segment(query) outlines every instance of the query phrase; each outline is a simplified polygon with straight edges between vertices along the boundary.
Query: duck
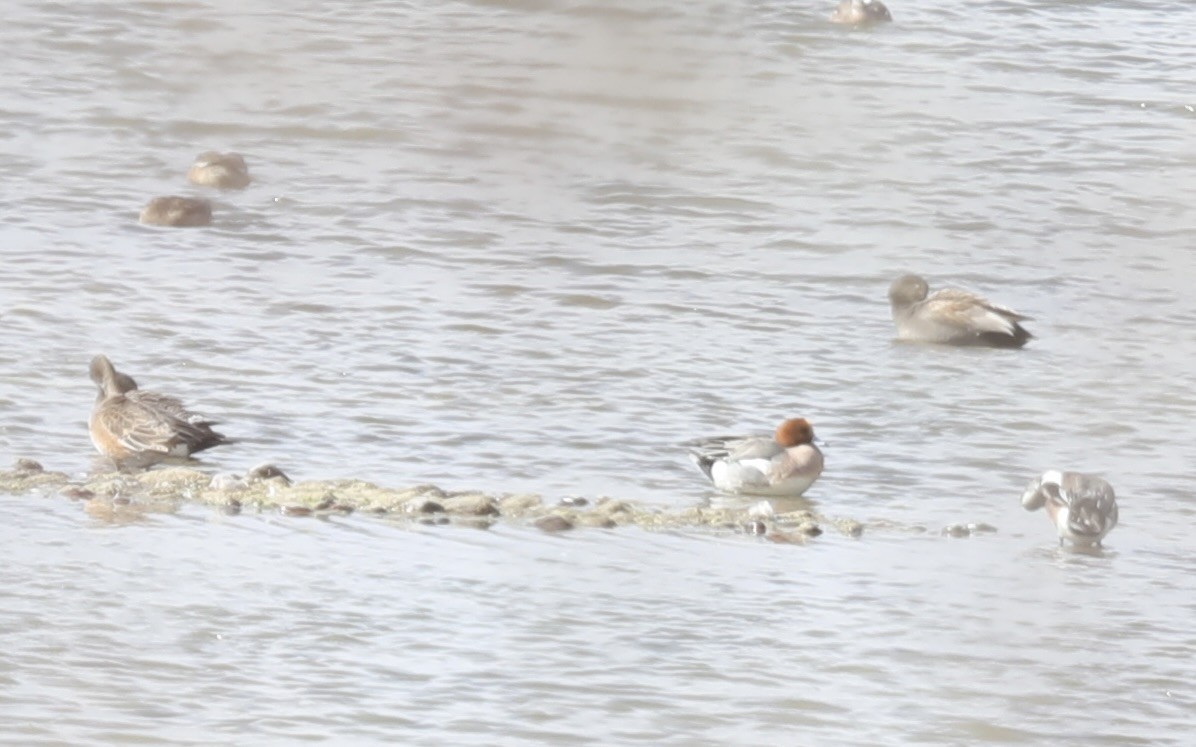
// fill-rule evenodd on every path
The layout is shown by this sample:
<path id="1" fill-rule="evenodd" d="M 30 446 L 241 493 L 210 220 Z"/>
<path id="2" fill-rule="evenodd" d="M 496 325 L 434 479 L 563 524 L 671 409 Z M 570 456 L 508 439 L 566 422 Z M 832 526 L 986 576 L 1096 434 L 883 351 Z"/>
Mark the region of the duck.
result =
<path id="1" fill-rule="evenodd" d="M 690 457 L 717 489 L 734 494 L 781 497 L 796 497 L 802 495 L 820 476 L 824 463 L 823 454 L 815 444 L 813 426 L 805 418 L 791 418 L 782 422 L 771 436 L 711 437 L 688 442 Z"/>
<path id="2" fill-rule="evenodd" d="M 187 176 L 188 181 L 196 185 L 224 189 L 242 189 L 248 186 L 251 181 L 246 163 L 241 155 L 233 152 L 225 153 L 207 151 L 199 155 L 188 171 Z"/>
<path id="3" fill-rule="evenodd" d="M 210 224 L 212 216 L 212 204 L 204 199 L 175 196 L 163 196 L 151 199 L 141 211 L 139 218 L 141 224 L 177 227 L 196 227 Z"/>
<path id="4" fill-rule="evenodd" d="M 1021 498 L 1022 506 L 1030 512 L 1045 506 L 1048 516 L 1055 525 L 1061 547 L 1067 540 L 1075 547 L 1099 547 L 1103 539 L 1118 523 L 1118 508 L 1112 486 L 1101 477 L 1070 471 L 1048 470 L 1029 484 Z"/>
<path id="5" fill-rule="evenodd" d="M 140 390 L 135 380 L 130 375 L 114 370 L 118 390 L 129 399 L 160 411 L 185 422 L 206 427 L 216 425 L 215 421 L 208 420 L 205 416 L 189 411 L 177 397 L 156 392 Z M 102 400 L 105 392 L 101 389 L 97 396 L 97 400 Z"/>
<path id="6" fill-rule="evenodd" d="M 928 282 L 918 275 L 904 274 L 892 282 L 888 293 L 892 315 L 900 340 L 966 346 L 983 346 L 1003 348 L 1021 348 L 1034 336 L 1019 323 L 1033 319 L 991 302 L 980 296 L 963 290 L 943 289 L 930 294 Z"/>
<path id="7" fill-rule="evenodd" d="M 139 390 L 131 376 L 118 372 L 107 356 L 97 355 L 91 360 L 89 373 L 99 391 L 89 419 L 89 433 L 97 451 L 120 465 L 147 466 L 170 457 L 185 458 L 199 452 L 231 441 L 212 427 L 215 423 L 187 410 L 179 400 L 173 397 Z"/>
<path id="8" fill-rule="evenodd" d="M 883 3 L 878 0 L 842 0 L 829 19 L 835 23 L 860 26 L 892 21 L 891 13 Z"/>

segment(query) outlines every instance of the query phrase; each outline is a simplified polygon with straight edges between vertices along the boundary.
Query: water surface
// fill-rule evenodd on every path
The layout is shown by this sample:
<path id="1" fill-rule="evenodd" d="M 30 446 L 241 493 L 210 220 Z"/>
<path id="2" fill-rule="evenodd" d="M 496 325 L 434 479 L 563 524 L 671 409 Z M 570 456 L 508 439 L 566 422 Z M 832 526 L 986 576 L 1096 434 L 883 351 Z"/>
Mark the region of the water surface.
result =
<path id="1" fill-rule="evenodd" d="M 730 535 L 591 530 L 553 538 L 523 527 L 411 529 L 361 515 L 329 522 L 216 514 L 192 505 L 111 525 L 63 498 L 5 497 L 0 713 L 8 743 L 792 744 L 1186 744 L 1194 705 L 1191 465 L 1196 461 L 1193 211 L 1192 5 L 1175 2 L 935 2 L 892 6 L 895 24 L 861 32 L 832 27 L 827 3 L 296 3 L 285 9 L 249 2 L 22 4 L 7 13 L 0 155 L 4 272 L 0 277 L 0 452 L 80 475 L 90 467 L 88 358 L 103 351 L 144 386 L 180 395 L 242 441 L 205 458 L 213 472 L 274 460 L 300 479 L 357 477 L 385 484 L 627 498 L 676 508 L 712 497 L 677 442 L 720 432 L 766 432 L 785 416 L 808 416 L 826 443 L 828 470 L 808 495 L 822 510 L 872 522 L 862 540 L 828 535 L 803 548 Z M 905 270 L 980 292 L 1033 317 L 1034 342 L 1023 351 L 952 350 L 895 344 L 884 291 Z M 1029 477 L 1050 466 L 1099 472 L 1117 487 L 1122 519 L 1101 556 L 1058 553 L 1045 517 L 1023 512 L 1016 499 Z M 182 178 L 193 156 L 210 148 L 244 153 L 256 182 L 244 192 L 206 193 Z M 135 214 L 152 195 L 210 196 L 215 224 L 199 231 L 141 228 Z M 987 521 L 1000 531 L 961 542 L 937 535 L 945 523 Z"/>

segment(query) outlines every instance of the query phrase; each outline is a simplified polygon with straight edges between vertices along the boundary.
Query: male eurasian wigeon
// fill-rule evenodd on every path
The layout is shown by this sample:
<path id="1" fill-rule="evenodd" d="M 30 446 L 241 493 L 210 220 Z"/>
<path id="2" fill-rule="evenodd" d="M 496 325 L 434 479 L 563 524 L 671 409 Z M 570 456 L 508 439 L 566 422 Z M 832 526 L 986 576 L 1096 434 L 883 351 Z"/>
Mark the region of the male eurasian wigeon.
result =
<path id="1" fill-rule="evenodd" d="M 829 19 L 835 23 L 854 25 L 865 25 L 875 23 L 892 21 L 892 16 L 886 6 L 878 0 L 842 0 Z"/>
<path id="2" fill-rule="evenodd" d="M 824 462 L 822 453 L 814 443 L 814 431 L 810 423 L 802 418 L 787 419 L 778 426 L 773 436 L 704 438 L 688 443 L 691 458 L 718 489 L 733 493 L 770 496 L 798 496 L 804 493 L 821 474 Z"/>
<path id="3" fill-rule="evenodd" d="M 988 301 L 984 298 L 966 291 L 954 289 L 942 289 L 930 295 L 928 283 L 918 275 L 907 274 L 899 277 L 890 285 L 889 296 L 893 319 L 896 325 L 899 339 L 920 342 L 1017 348 L 1026 344 L 1033 336 L 1018 323 L 1031 318 Z"/>
<path id="4" fill-rule="evenodd" d="M 90 363 L 90 377 L 100 390 L 89 419 L 90 436 L 98 451 L 120 464 L 128 463 L 137 466 L 147 466 L 168 457 L 187 457 L 197 452 L 229 442 L 226 437 L 212 429 L 212 422 L 186 410 L 180 401 L 170 396 L 140 391 L 131 377 L 118 373 L 106 355 L 96 355 Z"/>
<path id="5" fill-rule="evenodd" d="M 1022 505 L 1026 510 L 1033 511 L 1045 506 L 1049 517 L 1056 526 L 1061 547 L 1066 539 L 1077 547 L 1100 546 L 1102 540 L 1118 523 L 1118 510 L 1113 489 L 1109 483 L 1098 477 L 1075 472 L 1051 470 L 1031 482 L 1022 496 Z"/>
<path id="6" fill-rule="evenodd" d="M 250 178 L 247 166 L 242 156 L 236 153 L 223 153 L 208 151 L 199 155 L 189 170 L 187 176 L 188 181 L 197 185 L 225 189 L 242 189 L 249 185 Z"/>
<path id="7" fill-rule="evenodd" d="M 207 200 L 176 196 L 155 197 L 142 209 L 139 219 L 142 224 L 181 227 L 192 227 L 209 225 L 212 217 L 212 206 Z"/>

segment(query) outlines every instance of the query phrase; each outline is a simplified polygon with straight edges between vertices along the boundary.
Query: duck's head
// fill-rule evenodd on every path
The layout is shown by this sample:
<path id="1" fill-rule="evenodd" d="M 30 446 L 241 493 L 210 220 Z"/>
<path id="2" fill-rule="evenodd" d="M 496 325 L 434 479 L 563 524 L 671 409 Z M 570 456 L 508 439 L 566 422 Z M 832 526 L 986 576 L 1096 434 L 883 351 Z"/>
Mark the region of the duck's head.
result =
<path id="1" fill-rule="evenodd" d="M 1061 473 L 1056 470 L 1049 470 L 1039 477 L 1031 481 L 1022 495 L 1021 502 L 1024 508 L 1029 511 L 1034 511 L 1043 507 L 1049 499 L 1058 499 L 1060 493 Z"/>
<path id="2" fill-rule="evenodd" d="M 122 393 L 119 389 L 117 378 L 118 374 L 110 360 L 104 355 L 100 354 L 93 357 L 89 366 L 89 375 L 103 396 L 111 396 Z"/>
<path id="3" fill-rule="evenodd" d="M 857 25 L 892 21 L 891 14 L 885 5 L 877 0 L 842 0 L 831 16 L 831 21 L 836 23 Z"/>
<path id="4" fill-rule="evenodd" d="M 777 444 L 785 448 L 812 443 L 814 439 L 814 431 L 812 425 L 805 418 L 795 418 L 786 420 L 777 427 L 774 437 Z"/>
<path id="5" fill-rule="evenodd" d="M 925 279 L 917 275 L 911 274 L 904 274 L 891 283 L 888 295 L 891 304 L 895 306 L 902 306 L 917 303 L 925 299 L 929 292 L 929 287 Z"/>

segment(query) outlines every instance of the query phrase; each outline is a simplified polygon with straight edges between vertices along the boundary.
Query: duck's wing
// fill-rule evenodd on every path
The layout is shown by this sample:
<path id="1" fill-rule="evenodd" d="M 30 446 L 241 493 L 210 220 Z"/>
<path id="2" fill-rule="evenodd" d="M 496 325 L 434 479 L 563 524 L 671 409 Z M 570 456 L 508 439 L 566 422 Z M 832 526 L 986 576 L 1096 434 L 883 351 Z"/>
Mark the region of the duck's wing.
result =
<path id="1" fill-rule="evenodd" d="M 135 453 L 144 452 L 171 453 L 180 442 L 177 419 L 135 401 L 120 396 L 106 401 L 97 413 L 106 428 L 125 450 Z"/>
<path id="2" fill-rule="evenodd" d="M 209 425 L 215 425 L 216 421 L 210 420 L 201 414 L 195 413 L 187 409 L 180 400 L 172 396 L 150 391 L 136 390 L 126 393 L 126 397 L 141 404 L 182 421 L 198 426 Z"/>
<path id="3" fill-rule="evenodd" d="M 1116 504 L 1110 504 L 1102 505 L 1087 499 L 1074 500 L 1068 513 L 1068 527 L 1074 535 L 1101 538 L 1116 526 L 1118 519 L 1118 510 Z"/>
<path id="4" fill-rule="evenodd" d="M 686 445 L 692 454 L 718 459 L 727 459 L 736 461 L 752 459 L 770 459 L 782 450 L 770 436 L 725 436 L 705 438 L 687 442 Z"/>
<path id="5" fill-rule="evenodd" d="M 114 402 L 100 408 L 106 430 L 110 431 L 123 448 L 131 452 L 150 452 L 180 456 L 188 456 L 196 452 L 231 442 L 224 435 L 213 430 L 208 422 L 184 420 L 167 411 L 121 396 L 122 402 Z"/>
<path id="6" fill-rule="evenodd" d="M 1115 526 L 1119 518 L 1119 514 L 1112 486 L 1103 479 L 1078 473 L 1064 473 L 1059 494 L 1051 498 L 1068 508 L 1068 525 L 1072 532 L 1078 535 L 1102 536 Z"/>
<path id="7" fill-rule="evenodd" d="M 730 446 L 727 458 L 734 461 L 771 460 L 785 451 L 771 436 L 754 436 L 736 439 Z"/>
<path id="8" fill-rule="evenodd" d="M 975 333 L 992 333 L 1016 336 L 1019 322 L 1031 319 L 1005 307 L 992 303 L 980 296 L 964 291 L 953 289 L 944 289 L 933 294 L 924 302 L 927 314 L 937 321 L 964 331 Z"/>
<path id="9" fill-rule="evenodd" d="M 690 456 L 696 465 L 710 478 L 714 479 L 713 471 L 715 464 L 722 464 L 721 469 L 729 469 L 752 482 L 767 482 L 767 474 L 771 467 L 771 460 L 783 451 L 770 436 L 727 436 L 706 438 L 687 442 Z"/>

